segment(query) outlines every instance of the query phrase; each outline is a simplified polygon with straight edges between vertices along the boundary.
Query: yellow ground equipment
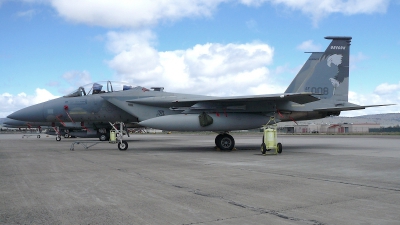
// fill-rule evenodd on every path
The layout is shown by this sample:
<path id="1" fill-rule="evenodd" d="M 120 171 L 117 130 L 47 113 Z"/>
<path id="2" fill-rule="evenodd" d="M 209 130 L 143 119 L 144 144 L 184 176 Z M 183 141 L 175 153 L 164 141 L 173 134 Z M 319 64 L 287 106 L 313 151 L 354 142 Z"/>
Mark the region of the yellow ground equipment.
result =
<path id="1" fill-rule="evenodd" d="M 269 151 L 274 150 L 274 152 L 269 153 L 272 154 L 280 154 L 282 151 L 282 144 L 277 142 L 277 124 L 274 117 L 270 117 L 270 119 L 267 124 L 263 127 L 263 137 L 261 147 L 261 151 L 263 155 L 266 155 L 266 152 Z"/>
<path id="2" fill-rule="evenodd" d="M 115 130 L 111 130 L 110 133 L 110 137 L 109 142 L 112 143 L 117 143 L 116 139 L 116 135 Z"/>

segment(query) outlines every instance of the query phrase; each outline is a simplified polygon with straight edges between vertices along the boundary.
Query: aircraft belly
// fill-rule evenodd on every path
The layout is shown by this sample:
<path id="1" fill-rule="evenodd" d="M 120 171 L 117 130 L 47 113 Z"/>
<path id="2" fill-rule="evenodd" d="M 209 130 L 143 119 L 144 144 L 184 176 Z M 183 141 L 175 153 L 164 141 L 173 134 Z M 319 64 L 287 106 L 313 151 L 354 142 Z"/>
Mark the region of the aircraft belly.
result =
<path id="1" fill-rule="evenodd" d="M 251 129 L 260 127 L 268 122 L 269 117 L 263 116 L 258 114 L 240 113 L 230 113 L 226 114 L 226 115 L 222 113 L 218 115 L 216 114 L 208 114 L 213 120 L 212 124 L 204 127 L 200 125 L 199 118 L 199 114 L 185 114 L 162 116 L 146 120 L 139 123 L 141 125 L 157 129 L 173 131 L 227 131 L 236 130 Z"/>

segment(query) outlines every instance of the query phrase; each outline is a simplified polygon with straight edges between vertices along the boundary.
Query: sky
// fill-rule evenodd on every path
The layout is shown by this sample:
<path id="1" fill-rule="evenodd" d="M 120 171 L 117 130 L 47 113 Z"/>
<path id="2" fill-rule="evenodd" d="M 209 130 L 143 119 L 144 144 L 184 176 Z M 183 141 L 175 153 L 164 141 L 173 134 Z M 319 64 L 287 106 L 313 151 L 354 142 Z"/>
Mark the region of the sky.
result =
<path id="1" fill-rule="evenodd" d="M 362 105 L 388 104 L 393 103 L 398 105 L 343 112 L 340 116 L 353 116 L 384 113 L 400 113 L 400 0 L 187 0 L 80 0 L 75 3 L 70 0 L 0 0 L 0 117 L 4 117 L 19 109 L 68 94 L 79 86 L 98 81 L 121 81 L 130 83 L 135 86 L 154 87 L 163 87 L 169 92 L 222 96 L 235 96 L 283 93 L 309 56 L 309 51 L 324 51 L 330 42 L 325 36 L 351 36 L 349 102 Z"/>

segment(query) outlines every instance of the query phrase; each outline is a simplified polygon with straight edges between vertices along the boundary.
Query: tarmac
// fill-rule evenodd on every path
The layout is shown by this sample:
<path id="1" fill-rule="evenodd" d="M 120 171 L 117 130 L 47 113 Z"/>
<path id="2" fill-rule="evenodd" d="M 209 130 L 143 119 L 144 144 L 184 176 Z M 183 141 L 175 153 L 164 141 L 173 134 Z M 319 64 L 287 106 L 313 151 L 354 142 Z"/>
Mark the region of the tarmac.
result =
<path id="1" fill-rule="evenodd" d="M 58 143 L 53 136 L 40 135 L 22 138 L 22 134 L 0 134 L 0 224 L 232 224 L 400 224 L 400 136 L 390 135 L 279 135 L 278 139 L 283 145 L 283 154 L 263 156 L 260 151 L 262 133 L 233 133 L 237 149 L 233 151 L 217 151 L 214 147 L 215 134 L 191 133 L 183 134 L 173 133 L 169 134 L 137 134 L 125 139 L 130 143 L 127 151 L 119 151 L 116 144 L 104 142 L 87 149 L 81 144 L 75 144 L 74 151 L 69 151 L 73 142 L 96 139 L 63 139 Z"/>

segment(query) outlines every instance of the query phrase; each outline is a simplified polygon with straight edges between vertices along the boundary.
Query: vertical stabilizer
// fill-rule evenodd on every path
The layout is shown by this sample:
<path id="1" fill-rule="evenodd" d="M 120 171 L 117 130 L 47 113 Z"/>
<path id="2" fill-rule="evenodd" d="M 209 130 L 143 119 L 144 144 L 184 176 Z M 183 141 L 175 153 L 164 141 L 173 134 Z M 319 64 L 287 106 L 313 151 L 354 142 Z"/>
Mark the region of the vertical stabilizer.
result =
<path id="1" fill-rule="evenodd" d="M 321 99 L 331 99 L 337 101 L 341 101 L 348 102 L 349 74 L 349 57 L 351 37 L 328 36 L 324 39 L 332 39 L 331 43 L 325 51 L 321 53 L 317 52 L 312 53 L 309 58 L 285 92 L 287 93 L 310 92 L 318 94 Z"/>

